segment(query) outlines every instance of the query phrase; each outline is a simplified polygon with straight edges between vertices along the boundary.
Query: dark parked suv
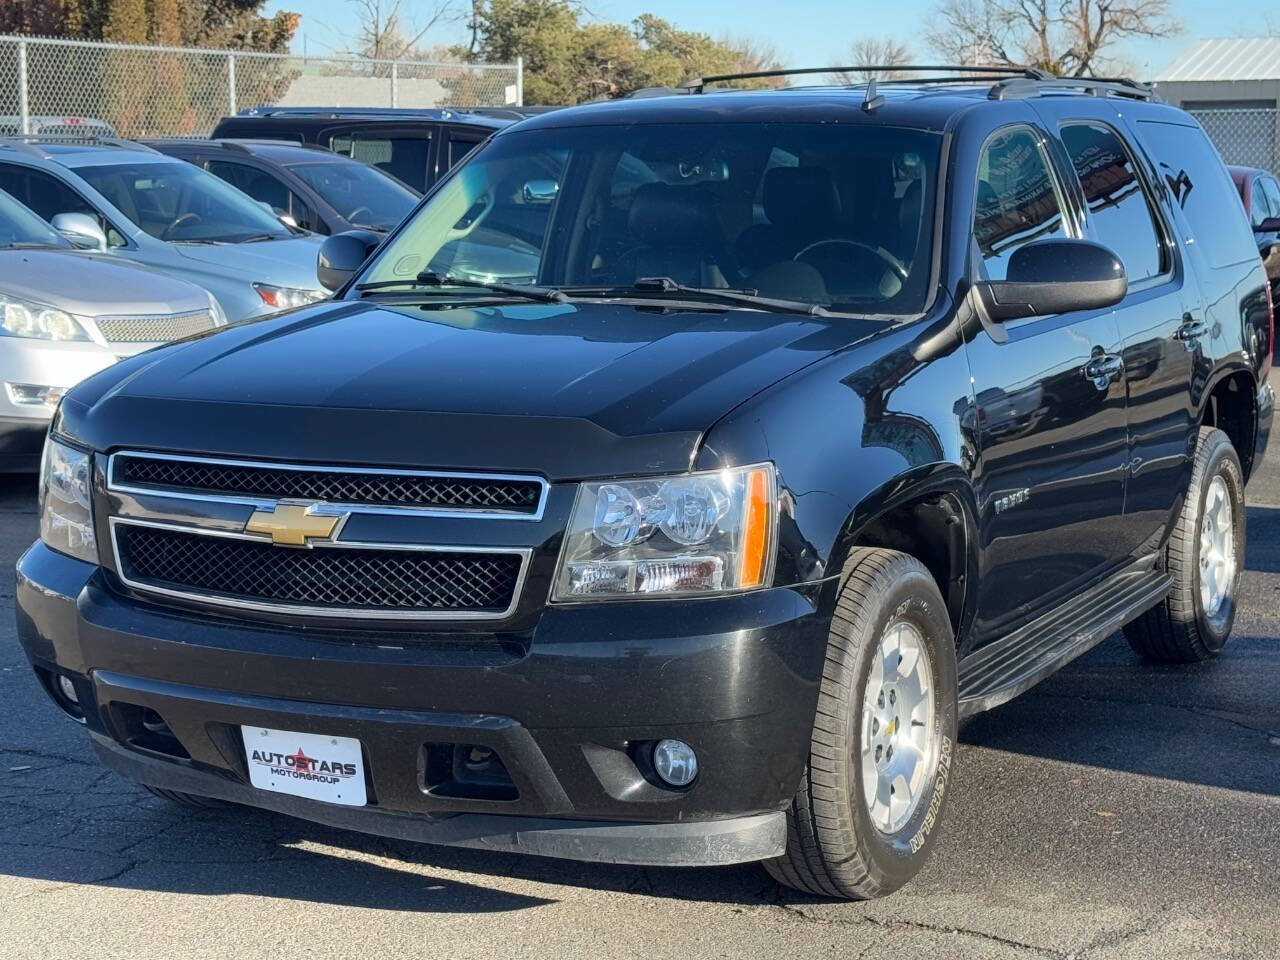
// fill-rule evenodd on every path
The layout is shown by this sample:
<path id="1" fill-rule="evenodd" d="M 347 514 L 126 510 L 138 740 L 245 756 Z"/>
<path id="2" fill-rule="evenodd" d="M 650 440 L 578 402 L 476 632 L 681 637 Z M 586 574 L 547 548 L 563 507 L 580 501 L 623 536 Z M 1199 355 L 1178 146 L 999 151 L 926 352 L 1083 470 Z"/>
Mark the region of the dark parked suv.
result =
<path id="1" fill-rule="evenodd" d="M 495 109 L 484 114 L 444 109 L 347 108 L 265 107 L 243 111 L 238 115 L 222 118 L 213 131 L 212 138 L 287 140 L 313 144 L 376 166 L 414 189 L 424 192 L 493 132 L 513 122 L 507 111 Z"/>
<path id="2" fill-rule="evenodd" d="M 957 721 L 1006 702 L 1120 628 L 1141 656 L 1170 663 L 1212 660 L 1231 633 L 1245 544 L 1244 484 L 1263 454 L 1272 421 L 1270 300 L 1256 246 L 1223 164 L 1195 120 L 1130 84 L 981 70 L 971 81 L 685 94 L 587 105 L 532 118 L 493 137 L 371 254 L 367 233 L 329 237 L 319 266 L 336 299 L 122 360 L 68 394 L 51 428 L 41 485 L 42 537 L 18 562 L 19 635 L 41 684 L 86 730 L 105 765 L 179 802 L 235 801 L 396 838 L 625 863 L 683 865 L 762 860 L 781 882 L 822 895 L 872 898 L 906 883 L 932 848 L 956 771 Z M 516 257 L 530 280 L 506 282 Z"/>

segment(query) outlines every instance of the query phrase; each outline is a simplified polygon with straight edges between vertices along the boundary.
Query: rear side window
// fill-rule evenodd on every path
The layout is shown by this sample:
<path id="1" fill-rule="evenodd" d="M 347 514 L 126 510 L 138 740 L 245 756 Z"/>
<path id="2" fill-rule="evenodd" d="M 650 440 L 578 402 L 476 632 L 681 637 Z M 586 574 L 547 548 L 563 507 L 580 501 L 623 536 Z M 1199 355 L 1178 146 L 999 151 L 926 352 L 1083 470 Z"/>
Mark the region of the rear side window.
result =
<path id="1" fill-rule="evenodd" d="M 1259 177 L 1253 179 L 1251 183 L 1250 194 L 1249 214 L 1252 225 L 1256 227 L 1270 216 L 1269 205 L 1263 186 L 1263 179 Z"/>
<path id="2" fill-rule="evenodd" d="M 463 138 L 451 136 L 449 141 L 448 162 L 448 167 L 452 167 L 462 160 L 479 145 L 480 141 L 475 139 Z"/>
<path id="3" fill-rule="evenodd" d="M 1063 128 L 1061 134 L 1084 192 L 1090 221 L 1097 240 L 1111 249 L 1122 260 L 1130 283 L 1157 276 L 1164 272 L 1162 250 L 1153 214 L 1130 153 L 1114 131 L 1102 125 L 1088 124 L 1072 124 Z"/>
<path id="4" fill-rule="evenodd" d="M 419 191 L 425 190 L 430 144 L 429 136 L 396 135 L 369 131 L 353 131 L 349 133 L 332 136 L 329 146 L 334 152 L 345 155 L 380 169 Z"/>
<path id="5" fill-rule="evenodd" d="M 1140 135 L 1151 150 L 1172 202 L 1181 207 L 1191 234 L 1189 240 L 1198 245 L 1210 266 L 1221 267 L 1257 259 L 1258 251 L 1240 198 L 1219 155 L 1200 128 L 1154 121 L 1138 121 Z"/>
<path id="6" fill-rule="evenodd" d="M 1016 128 L 995 135 L 985 147 L 979 163 L 974 229 L 974 234 L 988 278 L 997 281 L 1006 279 L 1008 260 L 1017 249 L 1031 242 L 1059 235 L 1063 232 L 1062 204 L 1045 154 L 1035 134 L 1027 128 Z"/>

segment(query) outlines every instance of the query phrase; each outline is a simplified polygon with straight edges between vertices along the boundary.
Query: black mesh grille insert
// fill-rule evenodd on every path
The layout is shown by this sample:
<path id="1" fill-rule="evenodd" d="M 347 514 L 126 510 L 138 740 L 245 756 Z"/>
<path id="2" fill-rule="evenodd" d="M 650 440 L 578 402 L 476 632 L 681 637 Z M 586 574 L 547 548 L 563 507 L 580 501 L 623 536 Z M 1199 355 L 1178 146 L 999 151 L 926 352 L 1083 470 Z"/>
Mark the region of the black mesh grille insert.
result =
<path id="1" fill-rule="evenodd" d="M 112 481 L 118 484 L 183 492 L 219 494 L 267 499 L 297 498 L 348 504 L 365 504 L 467 510 L 497 510 L 534 515 L 537 511 L 543 485 L 535 480 L 480 477 L 424 476 L 391 472 L 357 472 L 277 468 L 273 466 L 208 463 L 123 455 L 115 456 Z"/>
<path id="2" fill-rule="evenodd" d="M 119 564 L 124 577 L 138 584 L 226 598 L 320 608 L 364 610 L 499 613 L 510 606 L 519 576 L 522 557 L 516 554 L 470 553 L 369 548 L 327 548 L 303 549 L 126 524 L 116 528 Z"/>

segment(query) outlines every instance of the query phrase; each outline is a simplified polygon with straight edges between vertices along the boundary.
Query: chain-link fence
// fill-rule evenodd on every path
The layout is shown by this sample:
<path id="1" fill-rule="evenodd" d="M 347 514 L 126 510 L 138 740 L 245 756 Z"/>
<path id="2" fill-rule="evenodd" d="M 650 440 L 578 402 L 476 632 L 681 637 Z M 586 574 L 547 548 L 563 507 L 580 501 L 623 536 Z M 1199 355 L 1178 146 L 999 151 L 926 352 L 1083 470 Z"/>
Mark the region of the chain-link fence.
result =
<path id="1" fill-rule="evenodd" d="M 0 134 L 106 131 L 86 120 L 102 120 L 121 136 L 207 135 L 219 118 L 245 108 L 261 106 L 430 107 L 519 105 L 523 100 L 523 64 L 476 64 L 305 57 L 233 51 L 126 45 L 0 35 Z"/>
<path id="2" fill-rule="evenodd" d="M 1193 107 L 1188 110 L 1201 124 L 1218 149 L 1226 163 L 1265 169 L 1280 174 L 1280 147 L 1277 128 L 1280 123 L 1280 115 L 1274 107 L 1223 108 Z"/>

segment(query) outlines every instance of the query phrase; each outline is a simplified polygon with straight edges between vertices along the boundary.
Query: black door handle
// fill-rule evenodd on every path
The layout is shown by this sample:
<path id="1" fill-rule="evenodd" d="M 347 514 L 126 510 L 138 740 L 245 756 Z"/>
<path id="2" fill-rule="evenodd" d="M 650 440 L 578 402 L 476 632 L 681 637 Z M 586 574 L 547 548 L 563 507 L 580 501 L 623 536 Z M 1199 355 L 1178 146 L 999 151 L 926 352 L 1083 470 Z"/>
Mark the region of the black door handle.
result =
<path id="1" fill-rule="evenodd" d="M 1106 390 L 1112 381 L 1118 377 L 1124 370 L 1124 362 L 1121 356 L 1110 354 L 1104 354 L 1092 358 L 1083 368 L 1084 377 L 1092 381 L 1098 390 Z"/>
<path id="2" fill-rule="evenodd" d="M 1204 336 L 1208 331 L 1207 325 L 1202 321 L 1184 317 L 1184 321 L 1174 334 L 1175 339 L 1183 342 L 1190 343 Z"/>

